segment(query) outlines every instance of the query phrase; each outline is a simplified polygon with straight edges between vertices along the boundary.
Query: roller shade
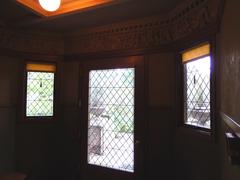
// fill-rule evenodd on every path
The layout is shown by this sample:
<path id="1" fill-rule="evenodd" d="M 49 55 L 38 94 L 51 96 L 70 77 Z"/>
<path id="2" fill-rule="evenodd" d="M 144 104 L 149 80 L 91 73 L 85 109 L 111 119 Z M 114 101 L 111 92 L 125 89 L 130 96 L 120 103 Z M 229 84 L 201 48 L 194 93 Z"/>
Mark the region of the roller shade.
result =
<path id="1" fill-rule="evenodd" d="M 198 46 L 194 48 L 192 48 L 182 53 L 182 61 L 183 63 L 196 59 L 206 56 L 208 56 L 210 53 L 210 44 L 208 43 L 206 44 L 205 44 Z"/>
<path id="2" fill-rule="evenodd" d="M 31 63 L 27 63 L 26 66 L 26 70 L 28 71 L 32 71 L 47 72 L 56 72 L 56 65 L 54 64 L 45 64 Z"/>

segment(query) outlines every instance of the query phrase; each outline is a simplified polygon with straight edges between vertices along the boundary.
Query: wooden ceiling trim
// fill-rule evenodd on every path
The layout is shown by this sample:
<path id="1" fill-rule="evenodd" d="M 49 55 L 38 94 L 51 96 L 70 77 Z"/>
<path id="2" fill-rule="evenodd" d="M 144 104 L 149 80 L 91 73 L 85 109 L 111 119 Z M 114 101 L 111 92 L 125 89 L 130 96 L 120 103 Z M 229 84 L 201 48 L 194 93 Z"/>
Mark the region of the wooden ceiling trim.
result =
<path id="1" fill-rule="evenodd" d="M 45 17 L 49 17 L 61 15 L 75 12 L 80 11 L 87 9 L 94 8 L 99 6 L 108 5 L 117 2 L 117 0 L 62 0 L 61 6 L 60 7 L 57 11 L 51 12 L 49 12 L 43 9 L 38 2 L 38 0 L 15 0 L 20 4 L 26 6 L 26 7 L 31 9 L 38 14 L 43 16 Z"/>
<path id="2" fill-rule="evenodd" d="M 55 15 L 59 15 L 73 12 L 84 10 L 83 9 L 95 7 L 101 5 L 106 5 L 106 4 L 114 1 L 110 0 L 92 0 L 86 1 L 87 0 L 83 1 L 74 1 L 67 3 L 63 4 L 61 8 L 53 14 Z M 49 16 L 53 16 L 50 14 L 49 12 Z"/>
<path id="3" fill-rule="evenodd" d="M 46 11 L 44 11 L 41 7 L 39 3 L 36 2 L 38 1 L 32 0 L 17 0 L 15 1 L 19 3 L 19 4 L 31 9 L 35 11 L 37 14 L 46 16 Z"/>

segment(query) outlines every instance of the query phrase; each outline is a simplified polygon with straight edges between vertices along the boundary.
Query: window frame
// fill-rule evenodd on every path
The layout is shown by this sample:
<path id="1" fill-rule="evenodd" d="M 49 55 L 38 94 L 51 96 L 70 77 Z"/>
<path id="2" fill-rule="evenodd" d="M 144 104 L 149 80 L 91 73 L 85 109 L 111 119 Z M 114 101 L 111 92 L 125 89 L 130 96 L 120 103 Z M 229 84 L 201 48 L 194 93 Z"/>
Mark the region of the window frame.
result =
<path id="1" fill-rule="evenodd" d="M 215 121 L 216 115 L 216 95 L 215 97 L 216 91 L 215 83 L 216 75 L 216 71 L 215 50 L 215 45 L 214 41 L 206 40 L 205 41 L 201 41 L 197 43 L 192 44 L 191 46 L 187 46 L 182 49 L 179 51 L 177 57 L 178 61 L 177 66 L 177 76 L 179 77 L 176 77 L 178 81 L 177 85 L 178 87 L 178 92 L 176 93 L 178 101 L 179 101 L 177 111 L 178 117 L 180 117 L 177 124 L 185 129 L 209 136 L 213 136 L 215 135 L 216 125 Z M 210 71 L 210 129 L 198 126 L 191 125 L 185 123 L 185 119 L 184 115 L 185 111 L 185 101 L 184 93 L 185 89 L 184 80 L 185 73 L 184 75 L 184 65 L 187 63 L 182 61 L 182 53 L 208 43 L 210 46 L 210 51 L 209 55 L 207 55 L 192 59 L 187 62 L 192 62 L 205 57 L 209 56 L 210 58 L 210 64 L 211 62 Z"/>
<path id="2" fill-rule="evenodd" d="M 25 122 L 34 123 L 38 122 L 41 123 L 48 123 L 55 122 L 57 118 L 56 119 L 57 113 L 57 84 L 58 70 L 58 66 L 57 62 L 53 61 L 25 61 L 23 64 L 23 68 L 22 66 L 23 71 L 22 94 L 22 117 L 21 122 Z M 47 64 L 55 66 L 54 79 L 53 105 L 53 116 L 27 116 L 26 114 L 26 110 L 27 104 L 26 106 L 27 100 L 27 88 L 28 72 L 50 72 L 48 71 L 40 71 L 42 70 L 36 71 L 31 71 L 27 70 L 27 64 L 43 64 L 47 65 Z"/>

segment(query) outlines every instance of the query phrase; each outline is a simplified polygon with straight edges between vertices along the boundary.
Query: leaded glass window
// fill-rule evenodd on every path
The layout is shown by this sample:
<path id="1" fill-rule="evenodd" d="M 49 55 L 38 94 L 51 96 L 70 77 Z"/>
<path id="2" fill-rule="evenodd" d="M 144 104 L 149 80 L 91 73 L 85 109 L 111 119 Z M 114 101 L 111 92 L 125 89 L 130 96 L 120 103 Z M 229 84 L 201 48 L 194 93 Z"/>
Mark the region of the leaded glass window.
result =
<path id="1" fill-rule="evenodd" d="M 184 120 L 184 124 L 188 125 L 202 128 L 207 129 L 211 129 L 211 70 L 211 65 L 212 63 L 210 53 L 210 46 L 209 42 L 204 44 L 200 45 L 190 49 L 182 53 L 183 73 L 183 86 Z"/>
<path id="2" fill-rule="evenodd" d="M 54 65 L 46 65 L 28 64 L 27 67 L 27 77 L 26 98 L 26 116 L 29 117 L 52 117 L 54 114 L 54 81 L 55 75 L 54 71 L 56 70 L 50 67 Z"/>
<path id="3" fill-rule="evenodd" d="M 204 58 L 203 58 L 190 62 L 189 62 L 184 65 L 185 79 L 184 77 L 185 82 L 184 83 L 185 87 L 184 94 L 185 99 L 184 103 L 185 107 L 184 106 L 185 113 L 184 111 L 185 118 L 184 116 L 185 122 L 186 124 L 205 128 L 210 129 L 210 109 L 211 111 L 210 104 L 210 58 L 209 56 Z"/>
<path id="4" fill-rule="evenodd" d="M 124 69 L 91 70 L 89 74 L 89 97 L 88 112 L 89 110 L 88 119 L 88 163 L 94 165 L 130 172 L 134 172 L 134 116 L 135 82 L 135 68 L 126 68 Z"/>

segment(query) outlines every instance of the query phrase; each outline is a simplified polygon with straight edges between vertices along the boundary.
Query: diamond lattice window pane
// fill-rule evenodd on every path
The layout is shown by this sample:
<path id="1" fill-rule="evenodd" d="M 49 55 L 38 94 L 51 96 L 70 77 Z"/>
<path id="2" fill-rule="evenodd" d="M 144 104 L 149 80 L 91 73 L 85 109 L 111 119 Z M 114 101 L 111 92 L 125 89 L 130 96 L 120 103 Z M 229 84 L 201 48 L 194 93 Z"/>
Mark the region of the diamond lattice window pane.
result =
<path id="1" fill-rule="evenodd" d="M 27 89 L 26 110 L 26 116 L 29 117 L 49 116 L 53 116 L 53 108 L 54 88 L 54 73 L 44 72 L 28 72 L 27 75 Z"/>
<path id="2" fill-rule="evenodd" d="M 88 143 L 88 163 L 91 164 L 130 172 L 134 171 L 134 120 L 134 82 L 135 70 L 132 68 L 128 68 L 124 69 L 96 70 L 90 71 L 89 78 L 89 107 Z"/>
<path id="3" fill-rule="evenodd" d="M 185 86 L 184 91 L 185 103 L 184 101 L 185 107 L 184 106 L 185 114 L 184 112 L 185 117 L 185 123 L 191 125 L 205 128 L 210 129 L 211 124 L 210 123 L 210 69 L 210 65 L 211 61 L 209 56 L 204 58 L 189 62 L 184 65 L 184 81 L 185 79 L 184 86 Z"/>

